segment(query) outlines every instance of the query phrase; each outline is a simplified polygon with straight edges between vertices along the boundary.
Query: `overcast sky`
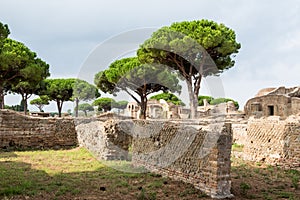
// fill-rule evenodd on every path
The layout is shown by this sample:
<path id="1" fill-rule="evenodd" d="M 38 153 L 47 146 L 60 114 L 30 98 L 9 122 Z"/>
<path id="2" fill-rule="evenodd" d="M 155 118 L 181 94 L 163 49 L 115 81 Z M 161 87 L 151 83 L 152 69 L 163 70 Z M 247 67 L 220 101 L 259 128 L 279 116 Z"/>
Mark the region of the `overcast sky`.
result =
<path id="1" fill-rule="evenodd" d="M 117 0 L 104 1 L 100 0 L 73 1 L 69 0 L 53 0 L 49 1 L 31 0 L 22 1 L 18 0 L 0 0 L 0 21 L 9 25 L 11 33 L 10 37 L 24 43 L 41 58 L 49 64 L 52 78 L 63 77 L 79 77 L 89 57 L 99 46 L 103 49 L 103 42 L 111 39 L 130 31 L 145 29 L 147 31 L 171 24 L 172 22 L 189 20 L 208 19 L 222 23 L 236 31 L 237 41 L 241 43 L 242 47 L 235 59 L 236 63 L 233 68 L 223 73 L 220 77 L 224 90 L 224 95 L 239 101 L 242 106 L 261 89 L 266 87 L 289 86 L 298 86 L 300 70 L 298 62 L 300 54 L 300 1 L 296 0 L 275 1 L 267 0 L 243 0 L 199 0 L 181 1 L 177 0 L 167 1 L 151 0 L 153 1 L 129 0 L 125 1 Z M 6 98 L 6 104 L 18 104 L 21 100 L 15 96 Z M 109 57 L 104 63 L 113 61 L 113 57 Z M 128 52 L 132 51 L 135 47 L 129 46 Z M 99 72 L 103 67 L 101 62 L 99 66 Z M 139 41 L 134 36 L 133 43 Z M 124 56 L 114 53 L 113 56 Z M 202 87 L 205 88 L 205 81 Z M 208 93 L 204 88 L 203 92 Z"/>

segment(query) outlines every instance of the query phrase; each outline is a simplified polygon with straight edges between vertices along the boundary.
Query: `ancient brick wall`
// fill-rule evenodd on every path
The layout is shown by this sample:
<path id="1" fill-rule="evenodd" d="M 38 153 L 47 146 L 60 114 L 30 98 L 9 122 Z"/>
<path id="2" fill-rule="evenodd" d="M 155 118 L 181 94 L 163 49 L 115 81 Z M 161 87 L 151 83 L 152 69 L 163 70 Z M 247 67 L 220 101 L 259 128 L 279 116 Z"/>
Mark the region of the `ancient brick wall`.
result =
<path id="1" fill-rule="evenodd" d="M 79 143 L 89 149 L 96 157 L 106 160 L 115 160 L 128 159 L 134 166 L 142 166 L 153 172 L 176 179 L 191 183 L 196 187 L 213 197 L 223 198 L 231 196 L 230 190 L 231 186 L 230 169 L 230 160 L 232 137 L 230 124 L 208 120 L 193 122 L 189 120 L 177 122 L 164 121 L 122 120 L 111 120 L 104 122 L 97 120 L 76 120 Z"/>
<path id="2" fill-rule="evenodd" d="M 78 136 L 78 141 L 80 145 L 88 149 L 93 155 L 99 159 L 104 160 L 128 160 L 129 158 L 128 149 L 131 144 L 132 137 L 121 130 L 118 125 L 118 121 L 111 120 L 105 121 L 100 121 L 103 119 L 91 118 L 89 119 L 76 119 L 76 129 Z"/>
<path id="3" fill-rule="evenodd" d="M 133 153 L 132 160 L 133 164 L 145 167 L 151 171 L 157 173 L 176 179 L 191 183 L 197 188 L 205 192 L 209 195 L 216 198 L 225 198 L 231 196 L 230 160 L 232 137 L 230 124 L 226 124 L 217 122 L 197 122 L 197 124 L 190 124 L 166 122 L 148 122 L 143 123 L 143 130 L 131 130 L 132 134 L 139 137 L 133 137 L 132 148 Z M 127 127 L 134 127 L 142 122 L 130 122 L 133 124 Z"/>
<path id="4" fill-rule="evenodd" d="M 284 117 L 286 117 L 292 114 L 291 99 L 290 97 L 282 95 L 265 95 L 267 96 L 262 96 L 253 98 L 247 101 L 246 105 L 245 106 L 245 114 L 249 116 L 253 115 L 262 116 L 270 116 L 268 106 L 273 106 L 274 111 L 273 115 Z"/>
<path id="5" fill-rule="evenodd" d="M 232 129 L 233 139 L 233 143 L 239 144 L 240 145 L 244 145 L 246 144 L 248 139 L 247 134 L 247 128 L 248 126 L 246 121 L 232 121 Z"/>
<path id="6" fill-rule="evenodd" d="M 5 149 L 33 149 L 52 148 L 56 148 L 69 147 L 77 145 L 77 135 L 75 129 L 75 125 L 73 119 L 67 118 L 41 118 L 26 116 L 16 112 L 8 110 L 0 110 L 0 148 Z"/>
<path id="7" fill-rule="evenodd" d="M 244 148 L 244 159 L 250 160 L 258 162 L 260 161 L 264 161 L 270 164 L 277 164 L 292 167 L 300 167 L 300 123 L 299 118 L 292 117 L 292 116 L 285 120 L 280 120 L 280 117 L 272 117 L 256 119 L 252 118 L 248 120 L 247 135 L 248 138 Z"/>

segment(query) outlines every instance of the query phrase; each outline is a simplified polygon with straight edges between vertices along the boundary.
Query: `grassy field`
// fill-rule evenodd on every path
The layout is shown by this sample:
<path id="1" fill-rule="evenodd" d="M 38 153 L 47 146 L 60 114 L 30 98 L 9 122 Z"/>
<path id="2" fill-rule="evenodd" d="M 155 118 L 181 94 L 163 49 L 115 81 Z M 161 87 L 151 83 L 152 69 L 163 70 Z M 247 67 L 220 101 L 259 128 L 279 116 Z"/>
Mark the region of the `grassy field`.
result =
<path id="1" fill-rule="evenodd" d="M 88 151 L 83 148 L 76 148 L 69 150 L 62 150 L 11 152 L 0 152 L 0 199 L 105 199 L 135 199 L 139 200 L 146 199 L 211 199 L 203 193 L 195 189 L 192 185 L 162 177 L 151 173 L 126 173 L 118 171 L 108 167 L 94 158 Z M 248 163 L 232 157 L 232 193 L 235 195 L 235 199 L 289 199 L 300 200 L 300 184 L 299 182 L 300 172 L 295 170 L 283 170 L 278 167 L 267 166 L 259 163 Z"/>

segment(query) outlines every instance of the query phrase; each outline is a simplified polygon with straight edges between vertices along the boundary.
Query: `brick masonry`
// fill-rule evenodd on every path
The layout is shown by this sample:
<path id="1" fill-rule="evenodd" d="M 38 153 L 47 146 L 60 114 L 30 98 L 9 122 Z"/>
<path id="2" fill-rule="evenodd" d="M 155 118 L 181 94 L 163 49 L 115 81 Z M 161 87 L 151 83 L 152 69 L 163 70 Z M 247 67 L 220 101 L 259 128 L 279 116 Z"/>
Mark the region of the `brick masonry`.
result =
<path id="1" fill-rule="evenodd" d="M 97 158 L 101 160 L 128 160 L 129 158 L 128 150 L 131 144 L 132 137 L 121 130 L 118 125 L 118 122 L 114 120 L 101 121 L 101 119 L 92 118 L 88 119 L 76 119 L 76 125 L 77 123 L 76 129 L 78 136 L 78 141 L 80 145 L 85 147 Z"/>
<path id="2" fill-rule="evenodd" d="M 69 118 L 41 118 L 26 116 L 22 114 L 13 111 L 7 110 L 0 110 L 0 148 L 9 150 L 22 149 L 33 149 L 56 148 L 63 148 L 75 146 L 78 144 L 77 135 L 75 129 L 75 125 L 73 119 Z"/>
<path id="3" fill-rule="evenodd" d="M 153 172 L 175 179 L 184 181 L 192 184 L 197 188 L 205 192 L 212 197 L 221 198 L 231 197 L 230 188 L 231 188 L 230 163 L 231 145 L 232 141 L 231 124 L 225 124 L 224 121 L 204 120 L 195 122 L 189 121 L 178 123 L 178 121 L 164 121 L 122 120 L 113 119 L 103 122 L 96 120 L 77 120 L 77 128 L 79 143 L 87 148 L 98 158 L 105 160 L 117 160 L 128 159 L 135 166 L 142 166 Z"/>
<path id="4" fill-rule="evenodd" d="M 291 116 L 284 120 L 280 119 L 280 117 L 274 116 L 275 117 L 260 118 L 256 119 L 251 117 L 248 121 L 247 132 L 247 141 L 245 145 L 243 155 L 244 159 L 258 162 L 263 161 L 267 163 L 272 164 L 281 165 L 290 168 L 300 168 L 300 121 L 299 117 Z"/>
<path id="5" fill-rule="evenodd" d="M 231 185 L 230 169 L 231 165 L 230 160 L 232 138 L 231 127 L 231 123 L 225 124 L 224 121 L 220 122 L 207 120 L 184 123 L 165 121 L 133 121 L 127 122 L 127 132 L 133 135 L 132 148 L 133 153 L 132 158 L 133 165 L 142 166 L 153 172 L 175 179 L 184 181 L 192 184 L 197 188 L 214 198 L 224 198 L 232 196 L 230 191 Z"/>

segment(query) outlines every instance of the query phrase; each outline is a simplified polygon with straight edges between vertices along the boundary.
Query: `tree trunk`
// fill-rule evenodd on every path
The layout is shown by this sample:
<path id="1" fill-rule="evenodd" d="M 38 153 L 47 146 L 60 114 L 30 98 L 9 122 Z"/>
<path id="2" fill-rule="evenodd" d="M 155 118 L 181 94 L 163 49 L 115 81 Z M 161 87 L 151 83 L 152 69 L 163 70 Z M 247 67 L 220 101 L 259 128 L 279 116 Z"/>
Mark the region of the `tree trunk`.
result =
<path id="1" fill-rule="evenodd" d="M 22 99 L 24 106 L 24 114 L 27 115 L 27 106 L 28 108 L 27 101 L 27 95 L 26 94 L 22 94 Z"/>
<path id="2" fill-rule="evenodd" d="M 4 109 L 5 108 L 4 99 L 4 92 L 2 87 L 0 87 L 0 109 Z"/>
<path id="3" fill-rule="evenodd" d="M 147 103 L 147 98 L 143 95 L 141 95 L 141 100 L 140 104 L 141 110 L 140 115 L 140 119 L 146 119 L 146 115 Z"/>
<path id="4" fill-rule="evenodd" d="M 191 119 L 195 119 L 197 116 L 197 111 L 198 101 L 198 97 L 194 97 L 196 96 L 193 90 L 192 83 L 190 81 L 186 80 L 189 96 L 190 112 L 190 117 Z"/>
<path id="5" fill-rule="evenodd" d="M 24 99 L 24 114 L 27 115 L 27 99 Z"/>
<path id="6" fill-rule="evenodd" d="M 38 105 L 40 106 L 37 106 L 41 113 L 42 111 L 43 113 L 43 105 Z"/>
<path id="7" fill-rule="evenodd" d="M 57 104 L 59 117 L 61 117 L 61 113 L 62 109 L 63 101 L 61 102 L 58 100 L 57 99 Z"/>
<path id="8" fill-rule="evenodd" d="M 75 98 L 75 117 L 78 117 L 78 111 L 79 99 L 77 98 Z"/>

